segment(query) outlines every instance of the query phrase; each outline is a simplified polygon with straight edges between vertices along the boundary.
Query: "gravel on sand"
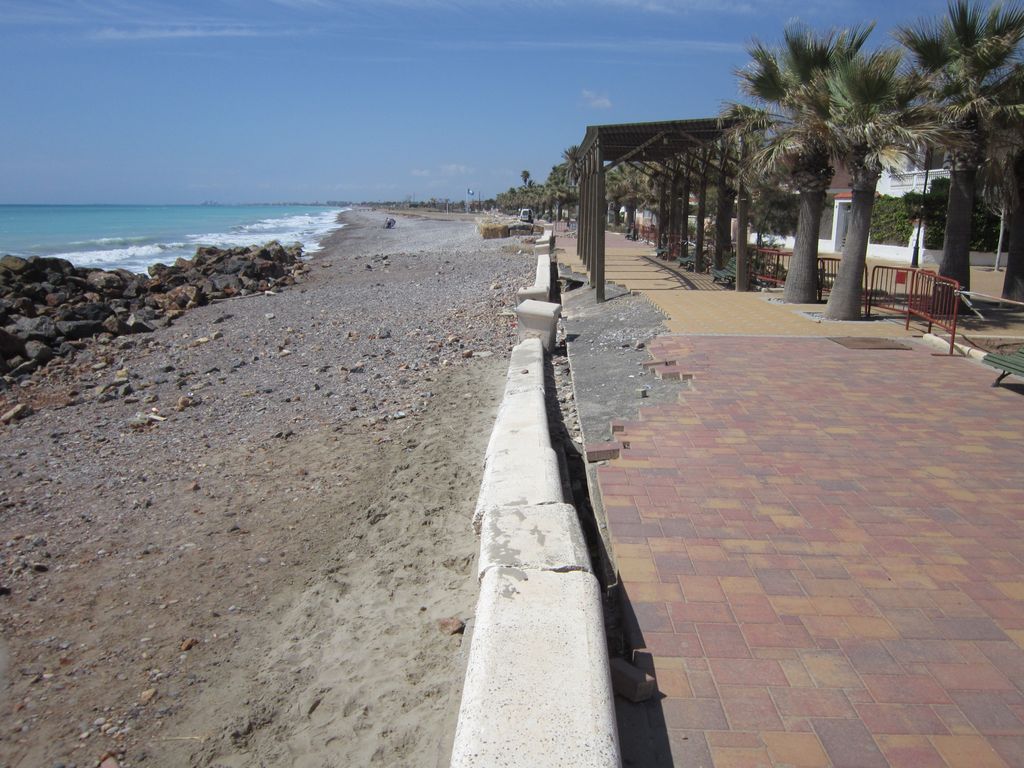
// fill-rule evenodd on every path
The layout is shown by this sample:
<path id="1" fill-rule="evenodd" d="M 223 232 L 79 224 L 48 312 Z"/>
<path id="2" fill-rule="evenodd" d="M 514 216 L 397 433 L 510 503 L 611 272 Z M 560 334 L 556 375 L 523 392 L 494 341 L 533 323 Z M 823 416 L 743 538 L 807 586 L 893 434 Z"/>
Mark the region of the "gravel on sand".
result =
<path id="1" fill-rule="evenodd" d="M 104 758 L 121 766 L 436 765 L 450 737 L 461 688 L 460 635 L 446 629 L 471 616 L 477 592 L 472 566 L 477 548 L 469 520 L 513 338 L 513 294 L 532 274 L 530 247 L 516 240 L 482 240 L 471 222 L 399 218 L 396 229 L 382 229 L 383 214 L 357 210 L 342 215 L 347 226 L 328 238 L 302 282 L 279 293 L 233 299 L 189 311 L 168 329 L 91 343 L 71 360 L 52 363 L 33 385 L 0 393 L 2 410 L 27 402 L 32 413 L 0 428 L 0 692 L 0 766 L 98 765 Z"/>

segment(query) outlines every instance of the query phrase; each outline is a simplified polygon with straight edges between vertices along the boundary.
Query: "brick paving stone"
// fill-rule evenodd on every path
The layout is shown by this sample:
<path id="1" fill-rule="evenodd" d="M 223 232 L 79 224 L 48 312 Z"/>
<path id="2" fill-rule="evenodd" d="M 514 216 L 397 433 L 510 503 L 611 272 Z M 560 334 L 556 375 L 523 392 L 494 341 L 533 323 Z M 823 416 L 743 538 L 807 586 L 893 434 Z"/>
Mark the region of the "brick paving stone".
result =
<path id="1" fill-rule="evenodd" d="M 787 679 L 778 661 L 772 660 L 742 659 L 711 659 L 710 665 L 714 678 L 719 685 L 767 685 L 771 686 L 788 685 Z"/>
<path id="2" fill-rule="evenodd" d="M 948 690 L 976 690 L 981 691 L 1016 690 L 1015 686 L 1001 673 L 990 664 L 943 664 L 926 664 L 929 671 L 939 684 Z"/>
<path id="3" fill-rule="evenodd" d="M 1003 700 L 998 693 L 970 691 L 954 691 L 950 693 L 954 702 L 979 733 L 993 735 L 1024 735 L 1024 723 Z"/>
<path id="4" fill-rule="evenodd" d="M 982 737 L 974 735 L 931 736 L 931 742 L 950 768 L 1009 768 L 992 746 Z"/>
<path id="5" fill-rule="evenodd" d="M 779 623 L 777 624 L 749 624 L 743 626 L 742 631 L 748 645 L 753 648 L 768 647 L 793 649 L 812 648 L 816 645 L 802 624 L 790 625 Z"/>
<path id="6" fill-rule="evenodd" d="M 769 690 L 764 687 L 736 686 L 719 686 L 719 692 L 723 707 L 731 727 L 737 731 L 780 731 L 785 729 Z"/>
<path id="7" fill-rule="evenodd" d="M 947 735 L 950 731 L 931 706 L 912 704 L 882 704 L 862 702 L 854 705 L 857 713 L 869 731 L 874 734 L 924 734 Z"/>
<path id="8" fill-rule="evenodd" d="M 772 688 L 772 695 L 781 714 L 788 716 L 798 716 L 814 718 L 823 717 L 836 718 L 853 717 L 857 714 L 842 691 L 833 689 L 805 688 Z"/>
<path id="9" fill-rule="evenodd" d="M 888 768 L 888 762 L 870 734 L 859 720 L 834 718 L 830 719 L 814 718 L 812 722 L 815 731 L 831 761 L 834 768 Z"/>
<path id="10" fill-rule="evenodd" d="M 1011 766 L 1024 766 L 1024 737 L 1006 736 L 992 736 L 988 738 L 988 742 L 1006 763 Z"/>
<path id="11" fill-rule="evenodd" d="M 712 746 L 711 751 L 715 768 L 772 768 L 771 760 L 765 748 L 748 748 L 718 747 Z"/>
<path id="12" fill-rule="evenodd" d="M 824 339 L 771 336 L 661 336 L 647 344 L 654 358 L 677 360 L 695 379 L 677 402 L 644 406 L 638 419 L 623 418 L 614 437 L 631 448 L 595 470 L 627 599 L 634 602 L 639 640 L 665 665 L 664 707 L 674 749 L 682 732 L 760 734 L 761 745 L 695 739 L 689 752 L 730 765 L 769 759 L 785 765 L 780 750 L 806 743 L 810 765 L 878 766 L 1021 764 L 1024 736 L 1024 489 L 1018 463 L 1024 443 L 1024 411 L 1017 391 L 992 389 L 988 370 L 967 360 L 937 356 L 921 346 L 908 351 L 851 350 Z M 746 702 L 732 694 L 745 688 L 755 691 Z"/>
<path id="13" fill-rule="evenodd" d="M 847 657 L 841 651 L 806 651 L 800 653 L 800 659 L 818 687 L 838 688 L 863 688 L 863 683 Z"/>
<path id="14" fill-rule="evenodd" d="M 885 735 L 876 737 L 876 741 L 891 768 L 946 768 L 946 762 L 936 750 L 927 737 L 906 735 Z"/>
<path id="15" fill-rule="evenodd" d="M 665 699 L 662 703 L 666 724 L 671 728 L 675 728 L 707 731 L 712 730 L 725 730 L 729 727 L 720 701 L 716 699 L 694 699 Z"/>
<path id="16" fill-rule="evenodd" d="M 712 622 L 733 624 L 736 620 L 729 606 L 723 603 L 672 603 L 668 605 L 668 612 L 674 622 L 700 622 L 705 623 Z"/>
<path id="17" fill-rule="evenodd" d="M 864 683 L 876 701 L 882 703 L 913 704 L 942 704 L 950 702 L 949 695 L 935 679 L 928 675 L 903 674 L 897 675 L 866 675 L 861 676 Z"/>
<path id="18" fill-rule="evenodd" d="M 696 629 L 706 656 L 710 658 L 750 658 L 751 654 L 740 628 L 734 624 L 697 624 Z"/>
<path id="19" fill-rule="evenodd" d="M 787 733 L 762 733 L 761 735 L 771 757 L 776 765 L 786 765 L 795 768 L 827 768 L 830 764 L 827 756 L 816 735 L 812 733 Z"/>
<path id="20" fill-rule="evenodd" d="M 668 729 L 668 740 L 672 761 L 672 765 L 690 768 L 713 768 L 713 762 L 706 738 L 702 731 L 695 731 Z"/>

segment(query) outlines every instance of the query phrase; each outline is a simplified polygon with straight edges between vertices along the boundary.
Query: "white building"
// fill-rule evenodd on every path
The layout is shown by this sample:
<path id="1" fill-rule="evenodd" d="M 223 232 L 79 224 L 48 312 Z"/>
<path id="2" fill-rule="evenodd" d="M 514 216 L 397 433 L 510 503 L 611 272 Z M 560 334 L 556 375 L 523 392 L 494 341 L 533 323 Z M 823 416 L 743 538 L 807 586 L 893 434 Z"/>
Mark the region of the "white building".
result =
<path id="1" fill-rule="evenodd" d="M 822 236 L 819 240 L 819 253 L 842 253 L 849 222 L 852 194 L 846 169 L 838 167 L 828 192 L 834 199 L 832 210 L 826 210 L 822 218 Z M 935 178 L 949 178 L 949 170 L 943 167 L 942 159 L 941 155 L 931 158 L 930 167 L 926 171 L 923 163 L 907 162 L 903 170 L 895 173 L 884 172 L 877 187 L 877 195 L 901 197 L 909 192 L 923 192 L 926 179 L 929 186 Z M 869 243 L 867 253 L 868 257 L 899 263 L 911 264 L 915 243 L 919 242 L 919 263 L 923 266 L 928 263 L 938 264 L 941 257 L 941 249 L 933 250 L 924 248 L 926 228 L 922 221 L 920 231 L 915 223 L 907 243 L 903 245 L 892 245 Z M 994 253 L 971 252 L 971 263 L 975 265 L 994 265 Z M 783 247 L 792 248 L 796 239 L 788 236 Z"/>

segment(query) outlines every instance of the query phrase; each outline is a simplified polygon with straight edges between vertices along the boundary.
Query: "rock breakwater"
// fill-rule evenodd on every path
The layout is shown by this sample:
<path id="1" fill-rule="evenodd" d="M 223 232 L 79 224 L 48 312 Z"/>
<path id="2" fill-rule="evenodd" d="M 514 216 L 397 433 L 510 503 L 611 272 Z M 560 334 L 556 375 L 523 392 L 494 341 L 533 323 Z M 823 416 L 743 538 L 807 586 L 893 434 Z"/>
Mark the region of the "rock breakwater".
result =
<path id="1" fill-rule="evenodd" d="M 55 357 L 71 355 L 87 338 L 107 334 L 114 336 L 149 332 L 169 324 L 185 310 L 219 299 L 265 291 L 293 284 L 306 269 L 300 244 L 286 246 L 274 241 L 262 245 L 234 248 L 199 247 L 192 259 L 178 259 L 173 265 L 153 264 L 147 275 L 121 270 L 84 269 L 62 258 L 3 256 L 0 260 L 0 375 L 14 380 L 31 373 Z"/>

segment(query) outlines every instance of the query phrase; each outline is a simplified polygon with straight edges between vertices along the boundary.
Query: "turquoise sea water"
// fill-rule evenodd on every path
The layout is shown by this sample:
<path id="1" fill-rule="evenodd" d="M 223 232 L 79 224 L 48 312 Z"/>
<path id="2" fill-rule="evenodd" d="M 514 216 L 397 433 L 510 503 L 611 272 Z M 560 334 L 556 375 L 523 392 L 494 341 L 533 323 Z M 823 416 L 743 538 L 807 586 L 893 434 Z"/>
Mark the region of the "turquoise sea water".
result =
<path id="1" fill-rule="evenodd" d="M 178 257 L 191 257 L 198 245 L 244 246 L 276 239 L 286 244 L 301 242 L 306 253 L 318 250 L 321 237 L 340 226 L 335 220 L 342 209 L 313 206 L 262 206 L 178 205 L 156 206 L 94 205 L 0 205 L 0 254 L 58 256 L 69 260 L 77 266 L 109 269 L 120 268 L 141 272 L 154 262 L 172 262 Z"/>

